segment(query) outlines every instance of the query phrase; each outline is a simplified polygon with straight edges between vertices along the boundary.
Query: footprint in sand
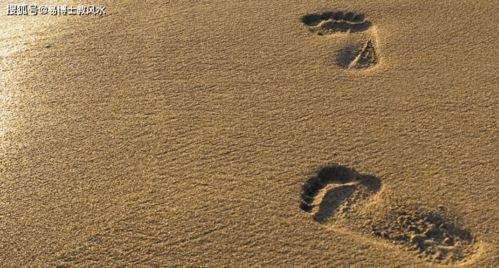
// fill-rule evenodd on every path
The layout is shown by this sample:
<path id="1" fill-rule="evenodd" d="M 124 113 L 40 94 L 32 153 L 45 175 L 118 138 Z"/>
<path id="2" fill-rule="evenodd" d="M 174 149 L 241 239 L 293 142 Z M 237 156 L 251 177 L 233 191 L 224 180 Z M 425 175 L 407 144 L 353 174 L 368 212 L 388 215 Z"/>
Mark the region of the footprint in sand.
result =
<path id="1" fill-rule="evenodd" d="M 461 228 L 450 220 L 450 217 L 442 213 L 415 209 L 407 211 L 392 211 L 376 220 L 370 220 L 366 223 L 349 215 L 366 208 L 365 204 L 378 193 L 381 187 L 381 182 L 377 177 L 358 173 L 354 170 L 337 164 L 331 164 L 320 169 L 306 181 L 302 188 L 300 203 L 299 207 L 304 211 L 310 214 L 315 221 L 321 224 L 327 224 L 332 227 L 343 224 L 353 232 L 368 234 L 373 238 L 379 238 L 398 245 L 402 248 L 430 262 L 444 264 L 456 264 L 465 261 L 474 254 L 474 241 L 472 233 Z"/>
<path id="2" fill-rule="evenodd" d="M 371 22 L 366 20 L 363 15 L 350 12 L 344 12 L 340 11 L 336 12 L 330 11 L 326 11 L 328 12 L 307 14 L 301 18 L 302 23 L 308 28 L 310 32 L 315 33 L 321 36 L 329 36 L 344 33 L 353 39 L 336 55 L 336 62 L 340 67 L 350 69 L 364 69 L 375 66 L 379 61 L 377 53 L 376 40 L 376 34 Z"/>
<path id="3" fill-rule="evenodd" d="M 310 177 L 303 186 L 302 191 L 300 207 L 303 210 L 313 214 L 315 220 L 322 223 L 326 222 L 330 219 L 341 215 L 341 213 L 347 213 L 349 209 L 368 198 L 379 190 L 381 185 L 379 180 L 375 177 L 371 176 L 360 175 L 353 170 L 339 165 L 334 164 L 321 168 L 315 176 Z"/>

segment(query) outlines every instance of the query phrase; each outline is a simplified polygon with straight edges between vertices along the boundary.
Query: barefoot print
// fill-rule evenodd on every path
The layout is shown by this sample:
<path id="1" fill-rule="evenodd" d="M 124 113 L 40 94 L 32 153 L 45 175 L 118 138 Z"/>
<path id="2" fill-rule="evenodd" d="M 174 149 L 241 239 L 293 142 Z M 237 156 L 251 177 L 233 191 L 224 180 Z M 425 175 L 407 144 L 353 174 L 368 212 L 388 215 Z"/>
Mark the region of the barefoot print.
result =
<path id="1" fill-rule="evenodd" d="M 344 12 L 340 11 L 336 12 L 330 11 L 326 11 L 328 12 L 307 14 L 301 18 L 301 22 L 307 27 L 310 32 L 322 36 L 333 36 L 339 34 L 345 34 L 352 35 L 353 42 L 351 42 L 336 55 L 336 62 L 338 66 L 347 69 L 366 69 L 375 66 L 379 61 L 376 43 L 376 35 L 373 29 L 372 23 L 364 18 L 364 15 L 351 12 Z"/>
<path id="2" fill-rule="evenodd" d="M 366 223 L 355 222 L 355 217 L 347 217 L 354 210 L 361 210 L 367 201 L 373 197 L 381 190 L 381 179 L 371 175 L 360 174 L 353 169 L 336 164 L 331 164 L 321 168 L 306 180 L 302 188 L 300 199 L 300 209 L 311 215 L 313 220 L 321 224 L 346 224 L 345 228 L 358 233 L 364 234 L 373 239 L 381 239 L 397 245 L 402 249 L 412 252 L 416 256 L 430 262 L 442 264 L 456 264 L 468 260 L 475 253 L 474 240 L 471 232 L 461 227 L 450 219 L 451 217 L 442 213 L 415 208 L 407 211 L 389 211 L 379 219 Z"/>

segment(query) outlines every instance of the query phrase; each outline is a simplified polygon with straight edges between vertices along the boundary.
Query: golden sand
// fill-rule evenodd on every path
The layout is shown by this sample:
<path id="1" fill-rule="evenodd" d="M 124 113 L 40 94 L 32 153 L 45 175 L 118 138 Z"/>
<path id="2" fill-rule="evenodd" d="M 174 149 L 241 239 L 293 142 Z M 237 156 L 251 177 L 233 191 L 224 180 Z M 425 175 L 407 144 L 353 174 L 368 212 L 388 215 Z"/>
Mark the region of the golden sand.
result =
<path id="1" fill-rule="evenodd" d="M 428 267 L 434 266 L 499 267 L 499 191 L 498 187 L 499 41 L 499 5 L 493 1 L 293 1 L 189 1 L 105 1 L 106 16 L 7 16 L 4 11 L 8 1 L 0 1 L 0 28 L 0 262 L 2 267 L 221 267 Z"/>

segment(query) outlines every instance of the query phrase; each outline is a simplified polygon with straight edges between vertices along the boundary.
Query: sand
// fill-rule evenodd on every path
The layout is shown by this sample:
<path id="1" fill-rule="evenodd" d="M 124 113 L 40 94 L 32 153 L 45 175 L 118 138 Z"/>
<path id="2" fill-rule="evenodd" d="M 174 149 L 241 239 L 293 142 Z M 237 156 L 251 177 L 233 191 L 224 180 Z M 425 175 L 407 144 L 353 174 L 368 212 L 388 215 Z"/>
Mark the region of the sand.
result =
<path id="1" fill-rule="evenodd" d="M 493 1 L 294 1 L 187 0 L 183 1 L 105 1 L 106 16 L 64 17 L 60 16 L 14 17 L 5 15 L 6 1 L 0 1 L 0 222 L 0 262 L 2 267 L 351 267 L 499 267 L 498 111 L 499 107 L 498 45 L 499 5 Z"/>

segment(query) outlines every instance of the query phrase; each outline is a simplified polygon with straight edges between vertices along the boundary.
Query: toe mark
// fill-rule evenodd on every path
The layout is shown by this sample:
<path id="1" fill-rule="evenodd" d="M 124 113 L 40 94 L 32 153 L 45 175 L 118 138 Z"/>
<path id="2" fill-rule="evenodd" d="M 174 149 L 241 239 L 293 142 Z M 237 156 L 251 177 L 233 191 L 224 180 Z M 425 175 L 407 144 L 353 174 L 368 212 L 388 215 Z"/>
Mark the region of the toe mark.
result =
<path id="1" fill-rule="evenodd" d="M 301 21 L 307 26 L 308 26 L 310 31 L 314 32 L 320 35 L 332 34 L 338 32 L 360 32 L 368 30 L 371 26 L 371 22 L 365 20 L 364 15 L 360 14 L 356 14 L 352 12 L 347 12 L 339 11 L 335 12 L 331 11 L 327 11 L 322 13 L 313 13 L 305 15 L 301 17 Z"/>
<path id="2" fill-rule="evenodd" d="M 318 14 L 308 14 L 304 16 L 301 19 L 304 24 L 310 26 L 315 26 L 319 24 L 321 20 L 321 16 Z"/>

